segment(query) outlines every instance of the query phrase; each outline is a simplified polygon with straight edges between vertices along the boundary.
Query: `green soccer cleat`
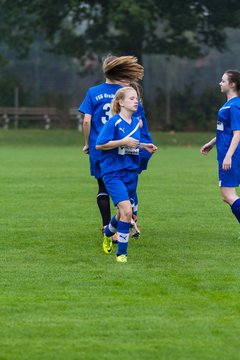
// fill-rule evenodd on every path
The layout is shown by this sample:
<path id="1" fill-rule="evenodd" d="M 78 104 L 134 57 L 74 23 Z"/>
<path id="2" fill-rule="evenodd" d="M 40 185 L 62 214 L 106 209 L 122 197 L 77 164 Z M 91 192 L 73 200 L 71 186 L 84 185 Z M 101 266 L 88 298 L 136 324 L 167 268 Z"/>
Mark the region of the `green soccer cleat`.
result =
<path id="1" fill-rule="evenodd" d="M 116 261 L 120 263 L 126 263 L 127 261 L 127 255 L 123 254 L 118 256 L 116 254 Z"/>
<path id="2" fill-rule="evenodd" d="M 107 237 L 103 232 L 103 249 L 106 255 L 107 254 L 111 254 L 113 247 L 112 239 L 111 237 Z"/>

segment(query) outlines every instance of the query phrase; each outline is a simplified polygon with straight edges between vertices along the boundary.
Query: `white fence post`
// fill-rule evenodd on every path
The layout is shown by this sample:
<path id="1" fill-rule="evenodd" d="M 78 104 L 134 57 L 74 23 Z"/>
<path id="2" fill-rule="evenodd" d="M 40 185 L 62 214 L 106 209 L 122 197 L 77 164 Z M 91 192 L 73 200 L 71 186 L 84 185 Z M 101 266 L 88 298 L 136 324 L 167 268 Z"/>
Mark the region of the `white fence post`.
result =
<path id="1" fill-rule="evenodd" d="M 16 87 L 14 89 L 14 100 L 15 114 L 14 119 L 15 117 L 15 128 L 18 128 L 19 123 L 18 125 L 19 115 L 18 113 L 19 109 L 19 89 L 20 88 Z"/>
<path id="2" fill-rule="evenodd" d="M 48 130 L 49 130 L 51 125 L 51 121 L 48 115 L 46 115 L 48 114 L 44 115 L 45 123 L 45 129 Z"/>
<path id="3" fill-rule="evenodd" d="M 6 129 L 4 130 L 8 129 L 9 125 L 10 119 L 7 114 L 3 114 L 3 116 L 4 124 L 3 129 Z"/>

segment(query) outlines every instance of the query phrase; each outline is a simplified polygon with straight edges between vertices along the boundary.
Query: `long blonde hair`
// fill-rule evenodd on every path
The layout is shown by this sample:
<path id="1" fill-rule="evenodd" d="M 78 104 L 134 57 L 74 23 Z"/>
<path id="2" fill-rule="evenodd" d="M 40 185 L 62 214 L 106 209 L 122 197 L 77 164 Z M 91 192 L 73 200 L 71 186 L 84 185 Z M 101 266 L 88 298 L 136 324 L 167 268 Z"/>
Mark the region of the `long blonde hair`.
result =
<path id="1" fill-rule="evenodd" d="M 108 56 L 103 62 L 103 67 L 102 67 L 105 77 L 111 80 L 119 81 L 124 80 L 131 82 L 132 81 L 140 80 L 143 78 L 144 74 L 144 70 L 143 66 L 138 63 L 138 59 L 136 57 L 132 56 L 122 56 L 118 57 L 114 56 Z"/>
<path id="2" fill-rule="evenodd" d="M 127 86 L 129 87 L 125 87 L 121 88 L 116 92 L 114 97 L 111 103 L 111 111 L 113 115 L 118 114 L 119 114 L 121 110 L 120 101 L 120 100 L 124 100 L 126 93 L 132 90 L 136 91 L 133 87 Z"/>
<path id="3" fill-rule="evenodd" d="M 138 99 L 142 105 L 143 99 L 142 101 L 143 95 L 143 90 L 141 84 L 137 81 L 131 81 L 129 85 L 130 86 L 137 92 Z"/>

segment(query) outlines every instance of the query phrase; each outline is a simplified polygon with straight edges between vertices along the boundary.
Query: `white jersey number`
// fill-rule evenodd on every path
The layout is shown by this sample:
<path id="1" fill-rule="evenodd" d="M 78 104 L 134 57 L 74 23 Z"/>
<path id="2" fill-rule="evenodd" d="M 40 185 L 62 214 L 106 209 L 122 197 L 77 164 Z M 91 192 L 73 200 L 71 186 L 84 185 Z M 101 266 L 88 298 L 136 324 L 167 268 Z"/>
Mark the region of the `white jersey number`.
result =
<path id="1" fill-rule="evenodd" d="M 109 119 L 110 118 L 113 116 L 111 110 L 111 105 L 110 103 L 106 103 L 105 105 L 104 103 L 103 109 L 105 112 L 105 116 L 102 116 L 101 120 L 104 125 Z"/>

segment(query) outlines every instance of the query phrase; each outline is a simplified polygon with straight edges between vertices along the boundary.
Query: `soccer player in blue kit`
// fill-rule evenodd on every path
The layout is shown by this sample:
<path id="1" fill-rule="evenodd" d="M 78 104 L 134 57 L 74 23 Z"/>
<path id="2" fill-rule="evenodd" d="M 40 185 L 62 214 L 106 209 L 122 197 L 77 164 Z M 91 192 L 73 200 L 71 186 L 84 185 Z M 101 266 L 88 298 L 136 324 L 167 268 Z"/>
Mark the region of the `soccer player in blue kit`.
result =
<path id="1" fill-rule="evenodd" d="M 100 165 L 100 153 L 96 149 L 96 140 L 99 133 L 104 124 L 108 121 L 111 116 L 111 102 L 117 90 L 133 81 L 138 81 L 143 78 L 144 70 L 142 66 L 138 63 L 136 58 L 132 56 L 120 56 L 122 57 L 108 56 L 103 63 L 103 72 L 106 78 L 106 82 L 90 88 L 87 93 L 85 98 L 78 110 L 84 114 L 83 129 L 85 141 L 83 151 L 85 154 L 89 154 L 90 166 L 90 173 L 98 180 L 98 187 L 97 202 L 101 215 L 103 228 L 108 224 L 111 218 L 109 196 L 101 176 Z M 138 117 L 142 119 L 141 135 L 148 142 L 152 142 L 151 136 L 150 136 L 145 118 L 142 118 L 144 113 L 143 109 L 140 103 L 139 104 L 137 114 Z M 143 166 L 140 170 L 145 169 L 149 158 L 143 157 L 142 156 Z"/>
<path id="2" fill-rule="evenodd" d="M 240 71 L 236 70 L 226 70 L 223 75 L 220 84 L 221 91 L 226 94 L 227 102 L 219 109 L 218 116 L 216 136 L 202 147 L 200 151 L 203 155 L 207 155 L 216 143 L 217 152 L 219 179 L 219 185 L 221 189 L 221 194 L 224 201 L 230 205 L 232 212 L 240 223 L 240 199 L 236 191 L 236 187 L 238 187 L 240 183 L 240 115 Z"/>
<path id="3" fill-rule="evenodd" d="M 112 245 L 111 238 L 114 233 L 118 232 L 118 245 L 116 257 L 117 262 L 123 263 L 127 263 L 127 253 L 129 234 L 132 215 L 132 202 L 135 198 L 138 178 L 139 164 L 139 148 L 144 148 L 150 153 L 156 152 L 157 148 L 153 143 L 140 143 L 140 124 L 138 119 L 133 116 L 138 106 L 138 97 L 136 91 L 131 87 L 125 87 L 117 91 L 111 105 L 114 116 L 104 125 L 98 136 L 95 149 L 100 150 L 100 157 L 101 175 L 107 190 L 111 197 L 115 206 L 118 208 L 117 215 L 112 218 L 109 224 L 104 230 L 104 235 L 103 248 L 105 253 L 112 253 Z"/>
<path id="4" fill-rule="evenodd" d="M 142 88 L 139 83 L 139 82 L 134 81 L 130 83 L 131 88 L 132 86 L 136 91 L 138 96 L 139 102 L 138 111 L 137 109 L 137 113 L 133 114 L 139 119 L 141 132 L 141 142 L 152 143 L 153 141 L 151 136 L 148 130 L 146 115 L 142 105 Z M 137 222 L 138 216 L 137 211 L 138 213 L 138 197 L 136 192 L 136 197 L 134 202 L 133 211 L 133 221 L 135 222 L 135 226 L 131 226 L 130 231 L 131 236 L 136 239 L 139 238 L 140 234 L 140 230 Z M 140 157 L 139 173 L 140 175 L 142 171 L 147 169 L 148 162 L 152 154 L 147 151 L 146 149 L 142 148 L 141 148 L 139 153 Z"/>

